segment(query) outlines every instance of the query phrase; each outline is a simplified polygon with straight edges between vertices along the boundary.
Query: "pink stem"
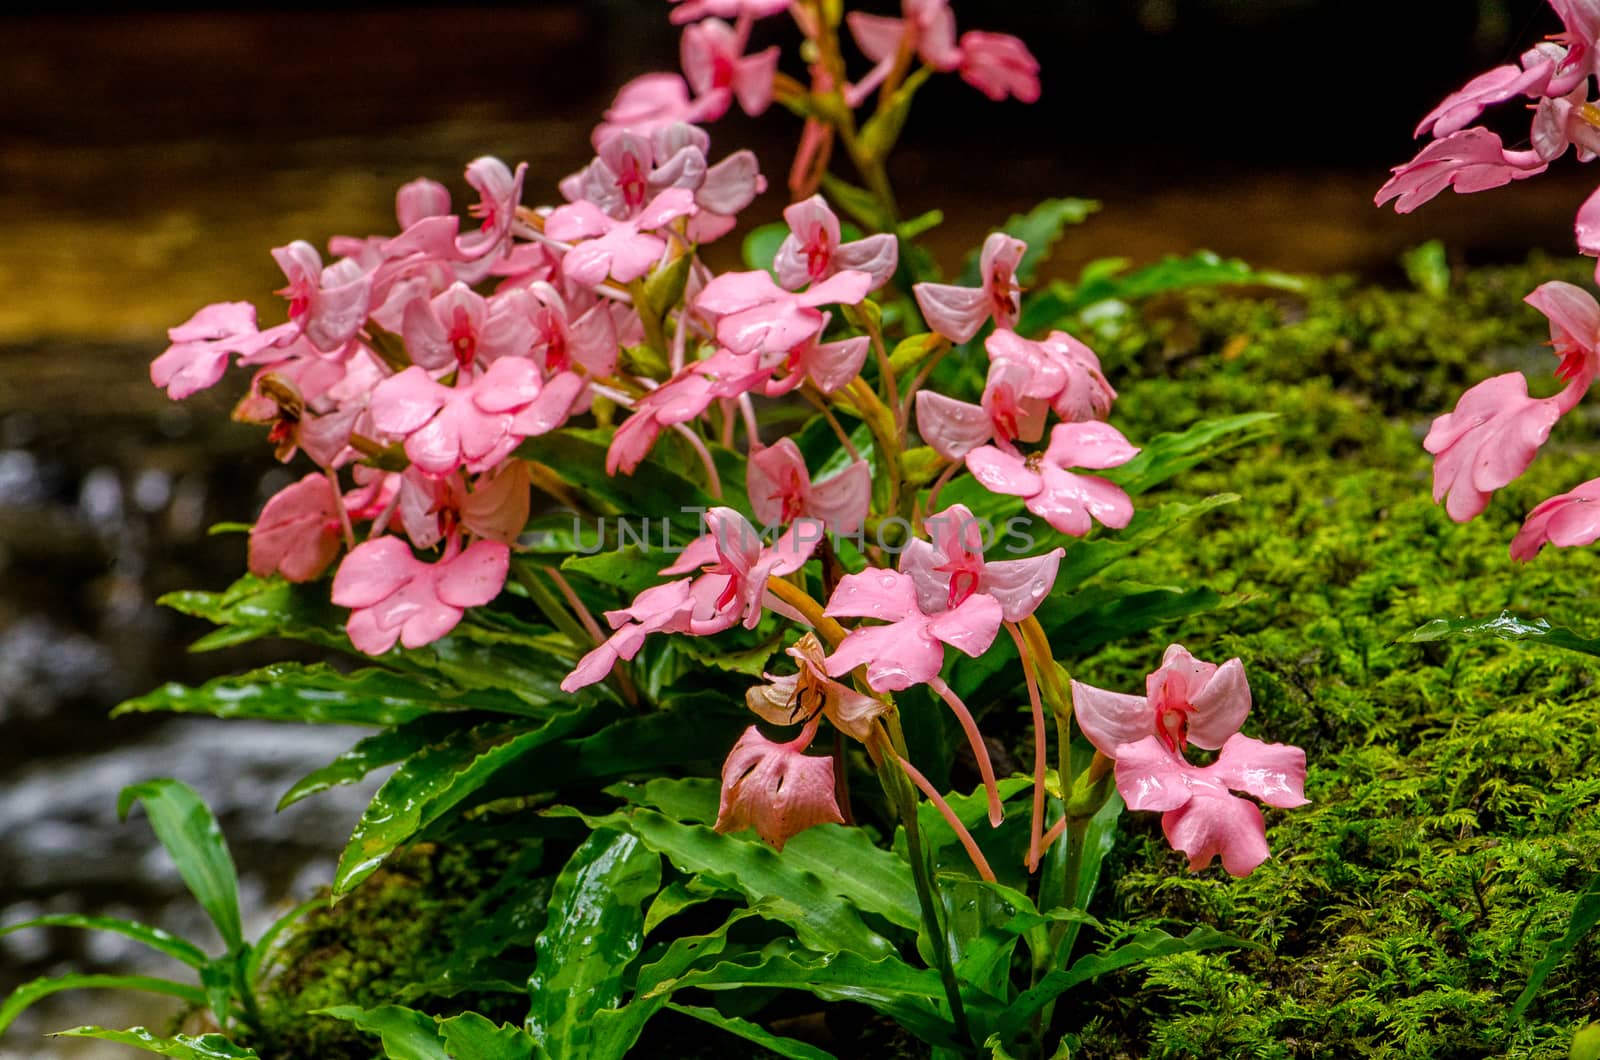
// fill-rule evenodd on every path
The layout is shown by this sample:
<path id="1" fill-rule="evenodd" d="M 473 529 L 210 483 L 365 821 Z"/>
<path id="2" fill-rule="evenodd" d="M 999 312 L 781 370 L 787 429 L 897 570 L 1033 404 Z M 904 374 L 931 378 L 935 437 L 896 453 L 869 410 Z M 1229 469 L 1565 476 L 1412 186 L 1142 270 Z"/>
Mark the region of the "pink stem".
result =
<path id="1" fill-rule="evenodd" d="M 740 394 L 738 399 L 741 414 L 744 420 L 747 433 L 746 445 L 747 449 L 753 449 L 760 444 L 760 437 L 758 421 L 750 394 Z"/>
<path id="2" fill-rule="evenodd" d="M 995 875 L 971 834 L 961 822 L 948 804 L 923 775 L 906 759 L 896 755 L 899 764 L 911 780 L 934 805 L 954 831 L 981 878 L 989 882 L 997 882 Z"/>
<path id="3" fill-rule="evenodd" d="M 721 483 L 711 454 L 698 434 L 680 422 L 670 426 L 686 438 L 699 457 L 708 476 L 708 486 L 714 498 L 721 500 L 723 496 Z"/>
<path id="4" fill-rule="evenodd" d="M 1043 837 L 1041 844 L 1041 854 L 1048 849 L 1053 842 L 1061 836 L 1065 829 L 1068 819 L 1064 816 L 1054 824 Z"/>
<path id="5" fill-rule="evenodd" d="M 991 760 L 975 721 L 967 707 L 948 685 L 937 674 L 928 683 L 929 687 L 940 696 L 955 714 L 968 740 L 977 762 L 989 802 L 989 819 L 992 826 L 997 827 L 1004 817 Z"/>
<path id="6" fill-rule="evenodd" d="M 575 592 L 568 581 L 555 568 L 541 568 L 551 579 L 558 591 L 573 610 L 581 624 L 596 644 L 604 642 L 607 638 L 592 615 Z"/>
<path id="7" fill-rule="evenodd" d="M 338 511 L 347 549 L 353 549 L 356 545 L 352 526 L 348 511 L 343 500 L 343 494 L 335 471 L 330 468 L 324 468 L 325 474 L 333 491 L 335 503 Z M 397 490 L 396 497 L 399 495 Z"/>
<path id="8" fill-rule="evenodd" d="M 956 460 L 945 469 L 934 482 L 930 490 L 927 506 L 929 512 L 933 512 L 937 506 L 936 502 L 939 494 L 942 489 L 960 468 L 964 467 L 964 461 Z"/>
<path id="9" fill-rule="evenodd" d="M 1047 750 L 1044 713 L 1035 673 L 1034 662 L 1015 623 L 1006 621 L 1005 625 L 1017 648 L 1023 665 L 1026 685 L 1029 695 L 1034 727 L 1034 785 L 1027 866 L 1030 872 L 1036 871 L 1042 854 L 1041 840 L 1045 799 L 1045 766 Z"/>

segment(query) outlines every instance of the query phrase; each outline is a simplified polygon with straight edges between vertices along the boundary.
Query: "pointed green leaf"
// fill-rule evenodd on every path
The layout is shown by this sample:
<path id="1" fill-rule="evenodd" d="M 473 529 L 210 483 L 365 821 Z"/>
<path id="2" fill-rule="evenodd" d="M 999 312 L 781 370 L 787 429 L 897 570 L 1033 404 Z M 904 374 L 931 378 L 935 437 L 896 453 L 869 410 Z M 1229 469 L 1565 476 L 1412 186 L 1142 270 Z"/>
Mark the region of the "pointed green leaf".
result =
<path id="1" fill-rule="evenodd" d="M 312 795 L 336 786 L 357 783 L 375 770 L 406 759 L 428 745 L 442 740 L 463 727 L 463 720 L 458 716 L 440 714 L 421 717 L 400 726 L 363 739 L 330 763 L 312 772 L 294 784 L 280 799 L 277 807 L 279 811 Z"/>
<path id="2" fill-rule="evenodd" d="M 1146 442 L 1137 456 L 1126 464 L 1104 471 L 1104 476 L 1120 485 L 1131 495 L 1137 496 L 1178 474 L 1237 447 L 1257 442 L 1275 433 L 1278 413 L 1258 412 L 1205 420 L 1182 432 L 1160 434 Z"/>
<path id="3" fill-rule="evenodd" d="M 617 512 L 639 525 L 642 484 L 648 483 L 650 526 L 649 537 L 652 544 L 661 540 L 660 519 L 669 519 L 671 539 L 681 546 L 704 532 L 701 513 L 723 502 L 744 511 L 745 501 L 731 493 L 720 503 L 693 482 L 670 468 L 659 454 L 651 454 L 631 476 L 608 474 L 605 465 L 612 432 L 571 427 L 525 440 L 517 451 L 517 456 L 541 462 L 588 497 L 611 506 Z"/>
<path id="4" fill-rule="evenodd" d="M 20 930 L 41 927 L 67 927 L 106 931 L 124 935 L 197 970 L 207 962 L 207 955 L 197 946 L 166 931 L 136 922 L 109 917 L 89 916 L 74 914 L 52 914 L 0 927 L 0 937 Z"/>
<path id="5" fill-rule="evenodd" d="M 544 745 L 566 738 L 586 721 L 585 711 L 574 710 L 558 715 L 531 732 L 522 724 L 489 723 L 457 732 L 409 757 L 381 787 L 358 823 L 336 867 L 333 890 L 336 895 L 344 895 L 376 869 L 388 855 L 427 826 L 441 819 L 494 779 L 501 770 L 513 767 L 526 755 Z"/>
<path id="6" fill-rule="evenodd" d="M 536 942 L 537 964 L 527 983 L 531 1001 L 526 1028 L 546 1054 L 576 1059 L 591 1055 L 592 1019 L 599 1010 L 616 1007 L 621 997 L 625 972 L 644 944 L 644 904 L 661 886 L 661 857 L 629 833 L 599 829 L 581 845 L 560 873 L 550 902 L 548 924 Z"/>
<path id="7" fill-rule="evenodd" d="M 1578 898 L 1564 936 L 1546 947 L 1544 954 L 1534 966 L 1527 984 L 1512 1007 L 1511 1019 L 1520 1019 L 1535 997 L 1540 986 L 1570 952 L 1592 931 L 1600 924 L 1600 875 L 1595 875 Z"/>
<path id="8" fill-rule="evenodd" d="M 1170 502 L 1156 507 L 1137 509 L 1128 527 L 1118 532 L 1080 541 L 1068 549 L 1060 565 L 1051 596 L 1067 596 L 1089 579 L 1152 542 L 1218 508 L 1237 502 L 1241 498 L 1236 494 L 1227 493 L 1213 495 L 1195 503 Z"/>
<path id="9" fill-rule="evenodd" d="M 438 1029 L 444 1040 L 446 1051 L 453 1060 L 532 1060 L 536 1047 L 534 1041 L 520 1028 L 509 1025 L 497 1025 L 477 1012 L 467 1012 L 438 1022 Z"/>
<path id="10" fill-rule="evenodd" d="M 258 1060 L 257 1053 L 234 1043 L 222 1035 L 213 1033 L 194 1037 L 179 1033 L 169 1038 L 159 1037 L 143 1027 L 135 1027 L 125 1030 L 114 1030 L 93 1026 L 83 1026 L 59 1032 L 54 1036 L 91 1038 L 113 1042 L 179 1060 Z"/>
<path id="11" fill-rule="evenodd" d="M 1305 290 L 1305 280 L 1273 270 L 1256 270 L 1238 259 L 1223 259 L 1210 251 L 1200 251 L 1186 257 L 1169 256 L 1157 263 L 1130 270 L 1126 259 L 1101 259 L 1086 266 L 1075 285 L 1058 282 L 1026 301 L 1017 332 L 1031 336 L 1068 323 L 1089 308 L 1113 301 L 1134 302 L 1172 291 L 1202 287 L 1233 285 L 1263 286 L 1283 290 Z"/>
<path id="12" fill-rule="evenodd" d="M 125 820 L 134 802 L 142 802 L 152 828 L 193 895 L 215 924 L 230 953 L 243 948 L 236 869 L 217 822 L 205 804 L 189 785 L 164 777 L 128 787 L 120 793 L 117 809 L 118 817 Z"/>
<path id="13" fill-rule="evenodd" d="M 160 978 L 136 975 L 69 974 L 61 976 L 38 978 L 23 984 L 10 994 L 0 1006 L 0 1036 L 25 1009 L 43 998 L 66 990 L 83 989 L 108 989 L 144 991 L 176 997 L 191 1005 L 204 1006 L 207 1001 L 204 991 L 197 987 Z"/>
<path id="14" fill-rule="evenodd" d="M 1455 619 L 1437 619 L 1419 628 L 1405 639 L 1415 643 L 1450 639 L 1467 641 L 1524 640 L 1600 657 L 1600 638 L 1587 638 L 1565 627 L 1553 626 L 1544 618 L 1525 618 L 1503 610 L 1495 618 L 1481 619 L 1463 616 Z"/>
<path id="15" fill-rule="evenodd" d="M 779 1055 L 794 1060 L 836 1060 L 833 1054 L 804 1042 L 775 1034 L 749 1021 L 724 1015 L 714 1008 L 682 1005 L 668 1001 L 666 1007 L 717 1027 Z"/>
<path id="16" fill-rule="evenodd" d="M 452 1060 L 445 1047 L 434 1017 L 397 1005 L 388 1005 L 369 1010 L 347 1005 L 312 1011 L 312 1015 L 322 1015 L 348 1022 L 363 1030 L 380 1036 L 385 1057 L 389 1060 Z"/>

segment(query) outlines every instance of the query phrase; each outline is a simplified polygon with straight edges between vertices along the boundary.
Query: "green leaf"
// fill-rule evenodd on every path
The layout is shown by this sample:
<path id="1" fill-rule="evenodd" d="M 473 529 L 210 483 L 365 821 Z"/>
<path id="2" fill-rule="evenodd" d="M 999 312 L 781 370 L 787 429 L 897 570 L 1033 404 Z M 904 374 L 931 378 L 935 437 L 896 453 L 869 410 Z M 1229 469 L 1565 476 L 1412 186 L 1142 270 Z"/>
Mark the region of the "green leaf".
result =
<path id="1" fill-rule="evenodd" d="M 1570 952 L 1592 931 L 1600 924 L 1600 875 L 1596 875 L 1579 895 L 1565 934 L 1546 948 L 1544 954 L 1534 966 L 1527 984 L 1515 1002 L 1511 1014 L 1513 1020 L 1520 1019 L 1534 999 L 1540 986 Z"/>
<path id="2" fill-rule="evenodd" d="M 780 987 L 805 990 L 826 1001 L 850 1001 L 868 1005 L 934 1046 L 950 1045 L 953 1027 L 947 1014 L 939 975 L 931 969 L 914 968 L 892 954 L 873 960 L 852 952 L 816 953 L 797 948 L 790 940 L 777 940 L 758 954 L 721 962 L 707 969 L 690 971 L 655 988 L 674 991 L 688 987 L 716 990 Z"/>
<path id="3" fill-rule="evenodd" d="M 198 946 L 158 928 L 116 918 L 73 914 L 52 914 L 0 927 L 0 937 L 20 930 L 41 927 L 67 927 L 106 931 L 126 936 L 198 970 L 207 962 L 207 956 Z"/>
<path id="4" fill-rule="evenodd" d="M 890 367 L 897 376 L 905 374 L 918 365 L 930 355 L 948 341 L 941 336 L 933 333 L 921 333 L 912 335 L 896 344 L 890 355 Z"/>
<path id="5" fill-rule="evenodd" d="M 142 802 L 152 828 L 193 895 L 214 923 L 230 954 L 243 948 L 236 869 L 216 819 L 195 791 L 178 780 L 163 777 L 125 788 L 118 797 L 117 816 L 124 821 L 135 802 Z"/>
<path id="6" fill-rule="evenodd" d="M 222 593 L 189 591 L 170 593 L 159 598 L 158 603 L 223 627 L 190 646 L 192 651 L 206 651 L 273 635 L 302 640 L 337 650 L 349 650 L 348 641 L 342 630 L 342 614 L 330 604 L 325 585 L 294 585 L 277 578 L 264 579 L 247 574 Z"/>
<path id="7" fill-rule="evenodd" d="M 1035 335 L 1061 325 L 1097 304 L 1115 301 L 1134 302 L 1168 292 L 1197 287 L 1229 285 L 1263 286 L 1299 292 L 1305 288 L 1305 281 L 1281 272 L 1254 269 L 1239 259 L 1224 259 L 1209 251 L 1200 251 L 1187 257 L 1169 256 L 1157 263 L 1129 271 L 1127 259 L 1103 259 L 1086 265 L 1075 286 L 1058 282 L 1026 302 L 1017 330 L 1024 335 Z"/>
<path id="8" fill-rule="evenodd" d="M 645 280 L 643 287 L 647 303 L 646 307 L 657 320 L 664 318 L 683 296 L 693 259 L 693 255 L 683 254 L 662 267 L 654 269 Z"/>
<path id="9" fill-rule="evenodd" d="M 866 228 L 875 232 L 889 231 L 889 221 L 877 199 L 871 192 L 844 181 L 830 174 L 823 174 L 822 186 L 828 198 L 847 214 Z"/>
<path id="10" fill-rule="evenodd" d="M 659 573 L 661 568 L 669 565 L 675 557 L 651 545 L 644 549 L 636 545 L 630 545 L 622 549 L 595 554 L 568 557 L 560 564 L 563 570 L 577 572 L 615 589 L 624 596 L 633 597 L 643 590 L 670 580 Z"/>
<path id="11" fill-rule="evenodd" d="M 1078 542 L 1068 550 L 1060 565 L 1051 596 L 1068 596 L 1089 579 L 1101 573 L 1115 563 L 1174 530 L 1216 509 L 1241 500 L 1238 494 L 1216 494 L 1192 504 L 1173 502 L 1150 508 L 1137 508 L 1129 526 L 1113 535 L 1100 536 Z"/>
<path id="12" fill-rule="evenodd" d="M 1401 260 L 1408 279 L 1418 290 L 1440 300 L 1448 295 L 1451 279 L 1450 270 L 1444 244 L 1435 238 L 1405 252 Z"/>
<path id="13" fill-rule="evenodd" d="M 666 1007 L 683 1014 L 713 1025 L 781 1056 L 795 1060 L 836 1060 L 833 1054 L 804 1042 L 777 1035 L 749 1021 L 725 1015 L 712 1008 L 685 1005 L 669 1002 Z"/>
<path id="14" fill-rule="evenodd" d="M 321 896 L 316 896 L 300 903 L 273 921 L 251 948 L 244 970 L 245 983 L 243 989 L 254 989 L 263 980 L 263 973 L 271 967 L 272 959 L 276 954 L 276 945 L 278 938 L 312 909 L 325 906 L 326 900 Z"/>
<path id="15" fill-rule="evenodd" d="M 536 942 L 536 966 L 527 983 L 531 1001 L 526 1027 L 545 1053 L 557 1058 L 592 1056 L 592 1019 L 599 1010 L 615 1007 L 622 996 L 624 974 L 644 944 L 644 902 L 661 887 L 661 857 L 630 833 L 598 830 L 579 847 L 558 877 L 550 903 L 548 924 Z"/>
<path id="16" fill-rule="evenodd" d="M 194 986 L 160 978 L 135 975 L 68 974 L 60 976 L 37 978 L 20 986 L 8 996 L 0 1007 L 0 1035 L 25 1010 L 38 1000 L 59 992 L 75 989 L 103 989 L 136 990 L 177 997 L 189 1004 L 198 1006 L 206 1004 L 207 998 L 203 990 Z"/>
<path id="17" fill-rule="evenodd" d="M 536 1050 L 535 1041 L 520 1028 L 509 1025 L 497 1025 L 479 1013 L 469 1011 L 456 1016 L 438 1021 L 438 1029 L 443 1038 L 446 1050 L 452 1060 L 531 1060 Z"/>
<path id="18" fill-rule="evenodd" d="M 377 792 L 357 825 L 336 867 L 333 887 L 334 895 L 344 895 L 374 871 L 387 856 L 425 827 L 444 817 L 494 778 L 496 774 L 545 744 L 566 738 L 588 718 L 586 712 L 575 710 L 557 715 L 535 730 L 494 722 L 455 732 L 443 742 L 426 747 L 405 761 Z"/>
<path id="19" fill-rule="evenodd" d="M 258 1053 L 237 1045 L 223 1035 L 211 1033 L 195 1037 L 179 1033 L 170 1038 L 159 1037 L 143 1027 L 135 1027 L 125 1030 L 113 1030 L 95 1026 L 83 1026 L 59 1032 L 52 1036 L 90 1038 L 114 1042 L 179 1060 L 258 1060 Z"/>
<path id="20" fill-rule="evenodd" d="M 545 812 L 557 816 L 581 816 L 593 829 L 610 828 L 627 831 L 639 837 L 647 847 L 669 858 L 681 872 L 703 874 L 714 882 L 744 894 L 752 904 L 772 899 L 776 903 L 763 907 L 768 914 L 793 926 L 804 944 L 825 952 L 848 951 L 878 959 L 894 951 L 889 941 L 867 927 L 853 903 L 841 897 L 835 879 L 851 867 L 835 863 L 821 867 L 823 874 L 811 871 L 789 856 L 793 842 L 780 854 L 756 840 L 718 834 L 705 826 L 684 824 L 643 806 L 608 815 L 591 817 L 560 806 Z M 875 905 L 892 905 L 879 899 Z"/>
<path id="21" fill-rule="evenodd" d="M 363 1030 L 380 1036 L 385 1056 L 389 1060 L 453 1060 L 446 1051 L 434 1017 L 398 1005 L 388 1005 L 368 1010 L 355 1006 L 347 1005 L 315 1010 L 310 1014 L 326 1016 L 348 1022 Z"/>
<path id="22" fill-rule="evenodd" d="M 1272 435 L 1276 428 L 1267 426 L 1278 419 L 1278 413 L 1255 412 L 1201 421 L 1183 432 L 1161 434 L 1145 443 L 1139 454 L 1126 464 L 1103 472 L 1104 476 L 1115 482 L 1131 495 L 1136 496 L 1189 469 L 1237 447 L 1257 442 Z"/>
<path id="23" fill-rule="evenodd" d="M 940 209 L 932 209 L 924 213 L 901 222 L 898 229 L 898 236 L 901 240 L 908 241 L 913 240 L 943 223 L 944 215 Z"/>
<path id="24" fill-rule="evenodd" d="M 312 795 L 336 786 L 356 783 L 375 770 L 405 759 L 463 727 L 462 718 L 445 715 L 420 717 L 402 726 L 362 739 L 333 761 L 300 779 L 280 799 L 276 808 L 280 811 Z"/>
<path id="25" fill-rule="evenodd" d="M 1600 1060 L 1600 1023 L 1591 1023 L 1575 1032 L 1568 1060 Z"/>
<path id="26" fill-rule="evenodd" d="M 1068 226 L 1082 223 L 1101 207 L 1097 201 L 1072 198 L 1051 198 L 1043 201 L 1027 213 L 1011 216 L 999 230 L 1027 243 L 1028 248 L 1017 269 L 1017 277 L 1024 285 L 1032 283 L 1040 266 L 1048 257 L 1054 245 L 1061 237 Z M 975 252 L 968 256 L 959 284 L 966 286 L 977 286 L 980 282 L 980 253 Z"/>
<path id="27" fill-rule="evenodd" d="M 1586 638 L 1567 628 L 1552 626 L 1543 618 L 1527 619 L 1503 609 L 1494 619 L 1478 619 L 1465 616 L 1454 619 L 1437 619 L 1417 629 L 1405 639 L 1412 642 L 1426 642 L 1450 639 L 1470 642 L 1496 640 L 1527 640 L 1594 656 L 1600 656 L 1600 638 Z"/>
<path id="28" fill-rule="evenodd" d="M 764 270 L 775 275 L 775 260 L 778 249 L 791 232 L 788 225 L 782 222 L 775 222 L 759 226 L 747 234 L 741 246 L 743 261 L 748 268 L 754 270 Z"/>
<path id="29" fill-rule="evenodd" d="M 1036 986 L 1020 995 L 1007 1011 L 1001 1021 L 1000 1031 L 1007 1040 L 1021 1032 L 1034 1012 L 1072 988 L 1106 973 L 1164 956 L 1223 948 L 1260 948 L 1256 943 L 1201 925 L 1180 938 L 1156 928 L 1140 932 L 1129 941 L 1106 951 L 1081 958 L 1065 969 L 1050 972 Z"/>
<path id="30" fill-rule="evenodd" d="M 859 910 L 884 917 L 889 922 L 915 932 L 922 924 L 909 865 L 898 854 L 877 847 L 861 829 L 822 824 L 791 837 L 778 857 L 787 870 L 816 876 L 827 890 L 846 899 Z M 662 778 L 640 785 L 616 785 L 606 790 L 637 805 L 653 807 L 675 820 L 710 825 L 717 816 L 720 789 L 717 781 L 697 778 L 675 780 Z"/>
<path id="31" fill-rule="evenodd" d="M 325 664 L 282 663 L 270 665 L 241 675 L 219 678 L 195 689 L 174 683 L 120 704 L 112 714 L 159 711 L 316 724 L 359 725 L 378 727 L 399 725 L 425 715 L 470 706 L 494 710 L 511 697 L 480 693 L 447 695 L 407 677 L 373 667 L 344 674 Z"/>

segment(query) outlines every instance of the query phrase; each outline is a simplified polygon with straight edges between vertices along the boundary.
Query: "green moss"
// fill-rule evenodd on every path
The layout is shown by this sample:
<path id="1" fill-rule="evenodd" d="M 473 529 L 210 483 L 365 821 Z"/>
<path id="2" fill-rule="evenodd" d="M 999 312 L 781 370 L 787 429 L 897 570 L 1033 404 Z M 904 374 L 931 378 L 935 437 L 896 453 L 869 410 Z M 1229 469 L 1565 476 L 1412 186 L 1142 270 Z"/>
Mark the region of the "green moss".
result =
<path id="1" fill-rule="evenodd" d="M 1114 644 L 1074 666 L 1081 678 L 1106 687 L 1136 687 L 1169 638 L 1208 658 L 1244 657 L 1257 702 L 1247 732 L 1308 749 L 1310 807 L 1267 812 L 1274 857 L 1249 878 L 1230 882 L 1217 868 L 1193 877 L 1161 838 L 1156 815 L 1135 815 L 1114 856 L 1115 891 L 1102 897 L 1107 916 L 1215 924 L 1264 943 L 1266 950 L 1174 958 L 1122 976 L 1097 997 L 1080 1001 L 1088 1057 L 1565 1057 L 1574 1027 L 1600 1011 L 1592 980 L 1593 940 L 1566 961 L 1520 1028 L 1504 1017 L 1545 946 L 1563 932 L 1576 892 L 1600 866 L 1600 713 L 1596 713 L 1595 660 L 1538 647 L 1411 644 L 1401 638 L 1430 618 L 1512 609 L 1593 631 L 1593 591 L 1600 560 L 1592 550 L 1550 551 L 1526 566 L 1511 562 L 1506 547 L 1522 516 L 1536 501 L 1600 474 L 1600 456 L 1568 445 L 1587 428 L 1563 424 L 1548 452 L 1475 523 L 1455 525 L 1429 500 L 1430 464 L 1419 443 L 1427 424 L 1476 379 L 1525 364 L 1534 372 L 1552 367 L 1544 320 L 1519 299 L 1552 272 L 1537 264 L 1461 277 L 1448 299 L 1329 282 L 1295 303 L 1209 296 L 1166 307 L 1148 327 L 1124 336 L 1116 355 L 1130 365 L 1166 364 L 1167 372 L 1125 383 L 1117 414 L 1133 438 L 1202 418 L 1265 407 L 1284 414 L 1275 441 L 1183 476 L 1175 500 L 1230 489 L 1245 499 L 1119 570 L 1125 576 L 1170 584 L 1205 583 L 1234 595 L 1236 606 L 1161 631 L 1147 642 Z"/>

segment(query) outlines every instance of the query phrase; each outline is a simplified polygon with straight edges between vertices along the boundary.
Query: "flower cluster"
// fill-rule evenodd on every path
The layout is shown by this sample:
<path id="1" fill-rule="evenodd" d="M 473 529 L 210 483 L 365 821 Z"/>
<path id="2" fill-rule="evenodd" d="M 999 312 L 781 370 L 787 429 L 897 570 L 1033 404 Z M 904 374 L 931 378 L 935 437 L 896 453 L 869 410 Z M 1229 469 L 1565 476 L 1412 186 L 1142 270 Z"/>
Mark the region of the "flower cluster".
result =
<path id="1" fill-rule="evenodd" d="M 1416 130 L 1434 138 L 1412 162 L 1397 167 L 1376 198 L 1380 205 L 1393 199 L 1399 212 L 1409 212 L 1449 186 L 1462 193 L 1484 190 L 1539 174 L 1571 148 L 1584 163 L 1600 154 L 1600 107 L 1591 96 L 1600 67 L 1600 3 L 1595 0 L 1549 0 L 1563 29 L 1523 54 L 1518 64 L 1499 66 L 1475 78 L 1428 114 Z M 1453 411 L 1435 419 L 1423 445 L 1435 458 L 1433 494 L 1454 521 L 1470 521 L 1483 511 L 1494 491 L 1517 479 L 1529 466 L 1557 421 L 1580 402 L 1600 368 L 1600 309 L 1592 295 L 1566 282 L 1549 282 L 1532 291 L 1525 300 L 1546 316 L 1558 362 L 1553 375 L 1565 385 L 1553 396 L 1535 399 L 1521 373 L 1506 373 L 1481 382 L 1464 393 Z M 1592 480 L 1536 506 L 1511 544 L 1512 557 L 1528 561 L 1547 544 L 1566 547 L 1600 540 L 1600 519 L 1588 507 L 1600 492 L 1600 480 Z M 1473 124 L 1489 106 L 1520 98 L 1533 101 L 1528 150 L 1507 150 L 1495 133 Z M 1578 209 L 1575 226 L 1578 249 L 1585 255 L 1600 256 L 1600 193 L 1598 189 Z"/>

